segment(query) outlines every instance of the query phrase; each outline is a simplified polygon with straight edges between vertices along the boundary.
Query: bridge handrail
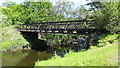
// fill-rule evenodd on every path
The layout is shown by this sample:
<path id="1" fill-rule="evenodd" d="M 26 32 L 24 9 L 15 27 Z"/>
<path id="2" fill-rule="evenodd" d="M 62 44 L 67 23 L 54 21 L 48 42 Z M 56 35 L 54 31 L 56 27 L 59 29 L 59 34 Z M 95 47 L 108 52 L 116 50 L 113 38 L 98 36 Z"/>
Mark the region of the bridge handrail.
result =
<path id="1" fill-rule="evenodd" d="M 35 23 L 23 24 L 18 24 L 21 25 L 27 25 L 38 24 L 42 24 L 55 23 L 60 23 L 73 22 L 94 22 L 96 20 L 75 20 L 71 21 L 59 21 L 47 22 L 39 23 Z"/>

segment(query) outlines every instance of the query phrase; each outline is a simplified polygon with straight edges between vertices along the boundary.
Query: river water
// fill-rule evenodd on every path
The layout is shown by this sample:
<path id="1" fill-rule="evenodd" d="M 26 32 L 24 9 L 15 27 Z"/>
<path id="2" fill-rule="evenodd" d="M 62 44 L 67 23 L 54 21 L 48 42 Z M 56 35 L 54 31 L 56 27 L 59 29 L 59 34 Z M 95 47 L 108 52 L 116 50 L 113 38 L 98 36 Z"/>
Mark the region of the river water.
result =
<path id="1" fill-rule="evenodd" d="M 36 61 L 46 60 L 50 59 L 53 55 L 52 53 L 41 52 L 36 50 L 32 50 L 31 48 L 31 50 L 25 49 L 24 50 L 10 51 L 2 52 L 2 66 L 34 66 Z"/>
<path id="2" fill-rule="evenodd" d="M 86 46 L 81 44 L 77 46 L 72 45 L 74 46 L 68 47 L 63 48 L 65 47 L 61 48 L 62 47 L 53 48 L 49 48 L 45 51 L 44 52 L 31 49 L 23 49 L 15 51 L 8 51 L 2 52 L 2 64 L 3 68 L 5 66 L 32 66 L 32 68 L 35 64 L 35 61 L 36 63 L 39 59 L 39 61 L 51 59 L 51 57 L 55 56 L 53 55 L 57 55 L 63 57 L 64 57 L 65 54 L 70 52 L 68 51 L 71 50 L 77 52 L 81 50 L 81 48 L 84 48 Z"/>

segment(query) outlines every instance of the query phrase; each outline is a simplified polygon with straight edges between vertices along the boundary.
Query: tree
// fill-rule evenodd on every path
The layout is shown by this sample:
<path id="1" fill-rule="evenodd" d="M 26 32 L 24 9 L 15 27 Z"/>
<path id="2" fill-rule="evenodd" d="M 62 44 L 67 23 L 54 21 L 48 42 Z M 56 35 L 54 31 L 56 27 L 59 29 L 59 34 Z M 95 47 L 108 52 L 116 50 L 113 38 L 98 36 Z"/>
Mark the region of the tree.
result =
<path id="1" fill-rule="evenodd" d="M 72 2 L 58 2 L 60 1 L 56 2 L 56 6 L 55 4 L 54 8 L 56 15 L 62 19 L 63 17 L 65 19 L 66 17 L 66 19 L 70 17 L 70 12 L 72 11 L 74 3 Z"/>
<path id="2" fill-rule="evenodd" d="M 23 4 L 26 8 L 26 17 L 27 15 L 26 23 L 32 23 L 39 22 L 43 22 L 47 20 L 49 16 L 48 11 L 49 13 L 51 6 L 52 8 L 52 4 L 49 2 L 24 2 Z"/>
<path id="3" fill-rule="evenodd" d="M 72 15 L 73 18 L 81 19 L 85 19 L 89 13 L 87 9 L 86 11 L 86 7 L 85 9 L 84 5 L 80 5 L 76 10 L 72 12 L 73 17 Z"/>
<path id="4" fill-rule="evenodd" d="M 86 4 L 91 6 L 90 10 L 92 14 L 91 15 L 92 19 L 96 20 L 96 24 L 95 27 L 97 28 L 109 30 L 109 31 L 114 32 L 119 31 L 120 29 L 119 30 L 120 26 L 118 25 L 119 21 L 119 13 L 118 12 L 119 10 L 118 5 L 119 7 L 119 2 L 115 2 L 111 1 L 107 2 L 94 2 L 96 1 Z"/>
<path id="5" fill-rule="evenodd" d="M 12 5 L 16 5 L 16 3 L 11 1 L 6 2 L 2 3 L 2 6 L 9 7 L 14 6 Z"/>
<path id="6" fill-rule="evenodd" d="M 7 7 L 2 9 L 4 16 L 5 14 L 8 18 L 7 22 L 8 21 L 11 21 L 11 23 L 8 23 L 12 25 L 23 23 L 37 23 L 35 22 L 39 23 L 37 22 L 42 22 L 46 21 L 49 17 L 48 11 L 49 11 L 52 6 L 53 5 L 49 2 L 24 2 L 24 3 L 11 6 L 7 6 Z"/>
<path id="7" fill-rule="evenodd" d="M 89 11 L 93 11 L 94 12 L 98 10 L 98 9 L 102 10 L 105 6 L 106 5 L 102 3 L 104 2 L 97 1 L 93 1 L 93 2 L 88 3 L 85 5 L 90 6 Z"/>

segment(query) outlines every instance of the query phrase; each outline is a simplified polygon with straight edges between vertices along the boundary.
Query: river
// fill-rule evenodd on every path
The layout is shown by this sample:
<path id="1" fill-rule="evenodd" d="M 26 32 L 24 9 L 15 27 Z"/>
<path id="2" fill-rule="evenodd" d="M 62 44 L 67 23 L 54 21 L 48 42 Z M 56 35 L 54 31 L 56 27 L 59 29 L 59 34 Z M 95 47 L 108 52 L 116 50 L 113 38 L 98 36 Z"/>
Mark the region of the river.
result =
<path id="1" fill-rule="evenodd" d="M 15 51 L 8 51 L 2 52 L 2 64 L 3 68 L 5 66 L 32 66 L 32 68 L 35 64 L 35 61 L 36 63 L 39 59 L 39 61 L 51 59 L 51 57 L 55 56 L 53 55 L 57 55 L 63 57 L 64 57 L 65 54 L 70 52 L 68 51 L 71 50 L 77 52 L 81 50 L 81 49 L 87 47 L 85 45 L 81 44 L 77 45 L 78 46 L 71 45 L 71 47 L 67 47 L 63 48 L 65 47 L 60 48 L 62 47 L 54 48 L 49 48 L 43 52 L 41 51 L 30 49 L 23 49 Z"/>
<path id="2" fill-rule="evenodd" d="M 3 68 L 5 66 L 34 66 L 36 61 L 37 61 L 40 60 L 38 61 L 50 59 L 53 55 L 52 53 L 41 52 L 36 50 L 30 49 L 32 50 L 28 49 L 22 49 L 24 50 L 10 51 L 2 52 L 2 64 Z"/>

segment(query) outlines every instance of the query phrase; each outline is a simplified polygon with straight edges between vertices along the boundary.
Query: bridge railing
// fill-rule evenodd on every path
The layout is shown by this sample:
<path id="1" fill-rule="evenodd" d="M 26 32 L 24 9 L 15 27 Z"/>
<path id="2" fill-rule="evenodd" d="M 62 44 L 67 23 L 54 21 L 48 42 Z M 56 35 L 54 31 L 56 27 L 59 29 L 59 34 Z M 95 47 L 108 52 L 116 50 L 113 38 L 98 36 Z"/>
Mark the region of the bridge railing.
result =
<path id="1" fill-rule="evenodd" d="M 21 24 L 19 29 L 28 30 L 52 30 L 59 29 L 63 29 L 67 30 L 68 29 L 75 29 L 73 30 L 82 29 L 84 28 L 85 30 L 85 28 L 92 29 L 96 28 L 94 26 L 94 20 L 76 20 L 74 21 L 63 21 L 53 22 L 49 22 L 37 23 L 25 24 Z"/>

